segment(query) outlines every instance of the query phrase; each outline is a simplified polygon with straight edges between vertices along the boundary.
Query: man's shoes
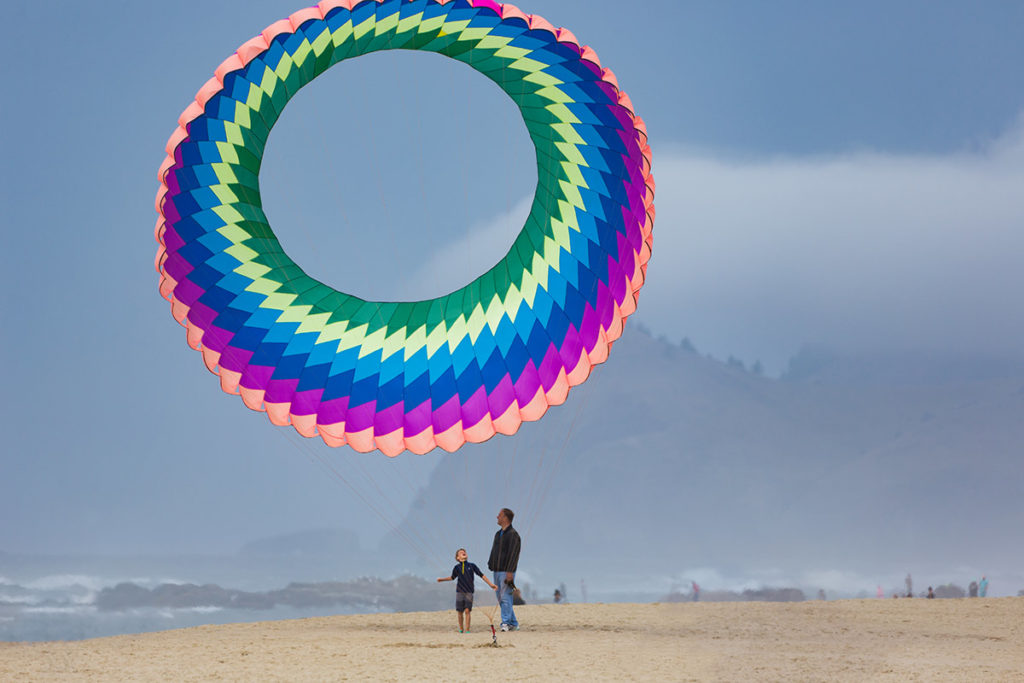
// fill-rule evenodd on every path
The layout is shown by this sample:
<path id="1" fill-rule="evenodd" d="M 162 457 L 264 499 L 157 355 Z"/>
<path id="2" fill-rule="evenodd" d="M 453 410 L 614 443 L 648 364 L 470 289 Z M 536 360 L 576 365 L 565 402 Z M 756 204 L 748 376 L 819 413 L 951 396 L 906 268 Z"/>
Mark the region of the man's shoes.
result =
<path id="1" fill-rule="evenodd" d="M 517 625 L 513 625 L 509 627 L 509 630 L 512 631 L 519 631 L 520 629 L 518 623 Z"/>
<path id="2" fill-rule="evenodd" d="M 503 623 L 502 625 L 501 623 L 500 630 L 503 632 L 508 632 L 510 629 L 509 625 Z"/>

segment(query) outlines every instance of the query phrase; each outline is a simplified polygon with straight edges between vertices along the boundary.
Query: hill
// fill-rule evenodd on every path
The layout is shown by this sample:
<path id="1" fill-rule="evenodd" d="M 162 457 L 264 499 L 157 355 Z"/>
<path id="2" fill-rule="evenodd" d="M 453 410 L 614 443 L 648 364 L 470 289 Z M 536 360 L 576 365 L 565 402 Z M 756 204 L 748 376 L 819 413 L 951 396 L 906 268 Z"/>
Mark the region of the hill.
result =
<path id="1" fill-rule="evenodd" d="M 498 437 L 443 458 L 399 531 L 382 548 L 397 553 L 412 539 L 421 545 L 467 546 L 478 563 L 484 565 L 498 507 L 509 506 L 518 513 L 515 524 L 524 536 L 523 570 L 546 582 L 597 576 L 631 587 L 659 574 L 680 581 L 702 567 L 724 574 L 786 578 L 827 571 L 894 572 L 914 568 L 1019 567 L 1024 553 L 1014 540 L 1024 521 L 1018 494 L 1024 484 L 1021 448 L 1024 438 L 1024 365 L 1017 361 L 904 354 L 846 357 L 810 348 L 796 357 L 782 379 L 766 378 L 631 328 L 587 383 L 573 391 L 568 402 L 512 438 Z"/>

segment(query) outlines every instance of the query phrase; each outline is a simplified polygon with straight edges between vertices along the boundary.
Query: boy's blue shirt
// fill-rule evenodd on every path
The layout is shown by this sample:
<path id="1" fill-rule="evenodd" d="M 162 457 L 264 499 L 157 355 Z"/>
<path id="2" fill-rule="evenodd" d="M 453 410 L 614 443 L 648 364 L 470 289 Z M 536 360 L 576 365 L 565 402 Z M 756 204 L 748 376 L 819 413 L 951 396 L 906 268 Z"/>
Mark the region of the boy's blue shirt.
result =
<path id="1" fill-rule="evenodd" d="M 482 571 L 474 563 L 466 561 L 456 564 L 452 571 L 452 578 L 457 580 L 456 592 L 460 592 L 471 593 L 475 592 L 474 578 L 474 574 L 483 577 Z"/>

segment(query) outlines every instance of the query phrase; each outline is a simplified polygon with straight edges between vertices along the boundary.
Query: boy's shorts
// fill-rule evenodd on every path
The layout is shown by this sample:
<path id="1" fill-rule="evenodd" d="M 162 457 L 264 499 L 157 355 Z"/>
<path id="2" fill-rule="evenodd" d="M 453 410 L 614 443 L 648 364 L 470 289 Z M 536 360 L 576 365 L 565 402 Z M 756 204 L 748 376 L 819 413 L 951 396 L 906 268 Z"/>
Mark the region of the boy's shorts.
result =
<path id="1" fill-rule="evenodd" d="M 456 611 L 471 611 L 473 603 L 474 593 L 464 592 L 456 592 L 456 596 L 455 607 Z"/>

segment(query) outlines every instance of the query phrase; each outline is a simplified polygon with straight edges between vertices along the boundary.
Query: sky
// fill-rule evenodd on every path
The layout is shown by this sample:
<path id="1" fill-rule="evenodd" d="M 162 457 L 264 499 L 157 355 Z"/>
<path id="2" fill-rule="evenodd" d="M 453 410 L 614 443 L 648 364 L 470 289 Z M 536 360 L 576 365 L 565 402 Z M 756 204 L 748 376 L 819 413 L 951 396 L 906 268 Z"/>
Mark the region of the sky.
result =
<path id="1" fill-rule="evenodd" d="M 778 375 L 803 344 L 823 344 L 851 352 L 897 349 L 1019 356 L 1024 340 L 1024 311 L 1014 302 L 1024 283 L 1024 195 L 1018 190 L 1024 177 L 1024 4 L 925 1 L 860 3 L 525 0 L 520 6 L 572 31 L 610 66 L 649 128 L 657 184 L 654 252 L 636 320 L 653 331 L 723 359 L 731 355 Z M 0 48 L 7 86 L 0 110 L 0 278 L 1 426 L 5 437 L 0 459 L 0 520 L 0 551 L 54 553 L 219 552 L 263 535 L 351 524 L 368 544 L 384 531 L 434 465 L 430 458 L 407 457 L 392 504 L 372 512 L 349 491 L 384 477 L 380 455 L 340 458 L 271 425 L 219 391 L 160 297 L 153 268 L 156 172 L 178 115 L 225 56 L 264 27 L 301 7 L 283 0 L 20 4 L 6 9 L 11 30 Z M 466 283 L 502 257 L 526 214 L 536 176 L 528 137 L 513 104 L 490 82 L 458 62 L 420 53 L 382 53 L 339 64 L 295 97 L 270 139 L 261 175 L 264 204 L 281 242 L 300 265 L 337 288 L 368 298 L 419 299 Z"/>

